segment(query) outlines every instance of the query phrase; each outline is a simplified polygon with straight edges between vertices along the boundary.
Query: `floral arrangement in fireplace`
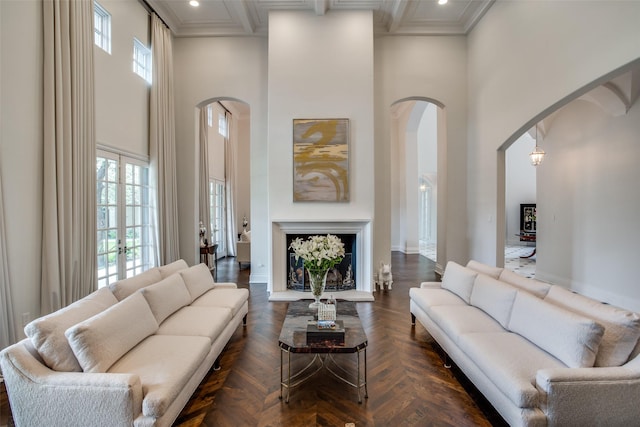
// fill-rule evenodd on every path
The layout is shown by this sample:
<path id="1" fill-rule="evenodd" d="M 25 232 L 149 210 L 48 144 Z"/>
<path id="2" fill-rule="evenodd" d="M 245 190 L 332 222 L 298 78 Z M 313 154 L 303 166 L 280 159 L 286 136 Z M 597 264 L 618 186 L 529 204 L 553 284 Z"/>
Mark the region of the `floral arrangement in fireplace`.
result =
<path id="1" fill-rule="evenodd" d="M 334 235 L 328 234 L 326 236 L 320 235 L 309 236 L 306 241 L 301 238 L 297 238 L 292 241 L 289 248 L 294 251 L 296 259 L 302 258 L 304 267 L 309 270 L 320 270 L 325 271 L 333 267 L 341 262 L 345 255 L 344 245 L 340 238 Z"/>
<path id="2" fill-rule="evenodd" d="M 334 235 L 328 234 L 326 236 L 318 235 L 309 236 L 307 240 L 300 238 L 294 239 L 291 243 L 289 249 L 293 250 L 297 262 L 299 258 L 303 258 L 303 264 L 309 275 L 310 287 L 315 300 L 309 307 L 316 308 L 320 306 L 320 298 L 325 288 L 327 275 L 328 271 L 342 261 L 345 255 L 344 245 L 340 238 Z"/>

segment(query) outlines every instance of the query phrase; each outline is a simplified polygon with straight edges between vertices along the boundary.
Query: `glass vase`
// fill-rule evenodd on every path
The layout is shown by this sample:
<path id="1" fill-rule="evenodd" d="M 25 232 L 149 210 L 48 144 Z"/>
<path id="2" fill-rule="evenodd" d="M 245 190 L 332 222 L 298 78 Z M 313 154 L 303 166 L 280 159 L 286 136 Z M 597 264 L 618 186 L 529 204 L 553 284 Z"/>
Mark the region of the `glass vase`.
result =
<path id="1" fill-rule="evenodd" d="M 311 292 L 315 299 L 315 301 L 310 304 L 309 308 L 317 308 L 320 304 L 320 299 L 324 291 L 326 285 L 326 281 L 328 269 L 324 270 L 314 269 L 308 269 L 309 280 Z"/>

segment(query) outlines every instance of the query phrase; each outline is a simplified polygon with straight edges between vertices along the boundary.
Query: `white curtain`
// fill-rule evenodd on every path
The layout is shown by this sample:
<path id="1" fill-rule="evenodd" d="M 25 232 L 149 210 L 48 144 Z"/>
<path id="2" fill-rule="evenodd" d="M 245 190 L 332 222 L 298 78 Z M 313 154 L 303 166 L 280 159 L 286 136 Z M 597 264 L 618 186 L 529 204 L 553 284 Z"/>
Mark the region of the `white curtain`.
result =
<path id="1" fill-rule="evenodd" d="M 227 234 L 227 255 L 234 256 L 237 254 L 237 231 L 235 217 L 235 172 L 236 144 L 231 143 L 232 118 L 231 114 L 227 112 L 225 116 L 227 123 L 227 136 L 225 139 L 225 183 Z"/>
<path id="2" fill-rule="evenodd" d="M 209 183 L 208 140 L 208 106 L 200 108 L 199 123 L 199 130 L 200 160 L 199 165 L 200 169 L 199 178 L 199 220 L 203 223 L 207 230 L 207 240 L 213 243 L 211 237 L 213 234 L 211 229 L 210 212 Z"/>
<path id="3" fill-rule="evenodd" d="M 44 153 L 44 166 L 41 307 L 42 314 L 49 313 L 85 296 L 96 289 L 96 149 L 94 123 L 94 73 L 93 52 L 94 34 L 92 1 L 55 0 L 45 0 L 43 4 L 44 94 L 44 127 L 43 131 Z"/>
<path id="4" fill-rule="evenodd" d="M 4 217 L 4 213 L 1 177 L 0 178 L 0 281 L 0 350 L 14 343 L 16 339 L 14 320 L 14 316 L 8 267 L 8 262 L 6 248 L 6 233 Z"/>
<path id="5" fill-rule="evenodd" d="M 158 253 L 156 261 L 156 265 L 164 265 L 179 258 L 177 198 L 175 139 L 175 120 L 174 111 L 173 78 L 172 41 L 170 31 L 155 14 L 152 14 L 152 28 L 151 37 L 153 64 L 152 63 L 153 77 L 150 98 L 150 140 L 151 176 L 155 199 L 154 204 L 156 215 L 155 221 L 156 245 Z"/>

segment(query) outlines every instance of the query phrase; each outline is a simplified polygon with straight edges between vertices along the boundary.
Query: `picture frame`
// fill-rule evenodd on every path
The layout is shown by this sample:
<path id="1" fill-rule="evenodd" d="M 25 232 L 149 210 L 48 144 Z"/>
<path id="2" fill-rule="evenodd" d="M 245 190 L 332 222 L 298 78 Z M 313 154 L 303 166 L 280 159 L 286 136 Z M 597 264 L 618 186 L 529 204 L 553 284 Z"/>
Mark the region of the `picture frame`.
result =
<path id="1" fill-rule="evenodd" d="M 349 119 L 293 119 L 293 202 L 348 202 L 350 198 L 349 173 L 349 137 L 350 133 Z"/>

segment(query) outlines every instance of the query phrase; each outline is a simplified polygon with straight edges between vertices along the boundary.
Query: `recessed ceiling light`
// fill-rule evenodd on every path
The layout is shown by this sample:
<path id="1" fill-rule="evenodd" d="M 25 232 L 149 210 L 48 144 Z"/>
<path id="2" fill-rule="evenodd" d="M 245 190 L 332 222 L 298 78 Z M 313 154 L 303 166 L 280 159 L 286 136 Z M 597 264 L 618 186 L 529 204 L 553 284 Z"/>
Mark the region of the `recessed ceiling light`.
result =
<path id="1" fill-rule="evenodd" d="M 199 6 L 199 2 L 196 0 L 190 0 L 189 3 L 192 7 L 196 7 Z M 443 0 L 439 0 L 441 1 Z"/>
<path id="2" fill-rule="evenodd" d="M 447 0 L 438 0 L 438 4 L 443 5 L 447 3 L 449 1 Z"/>

